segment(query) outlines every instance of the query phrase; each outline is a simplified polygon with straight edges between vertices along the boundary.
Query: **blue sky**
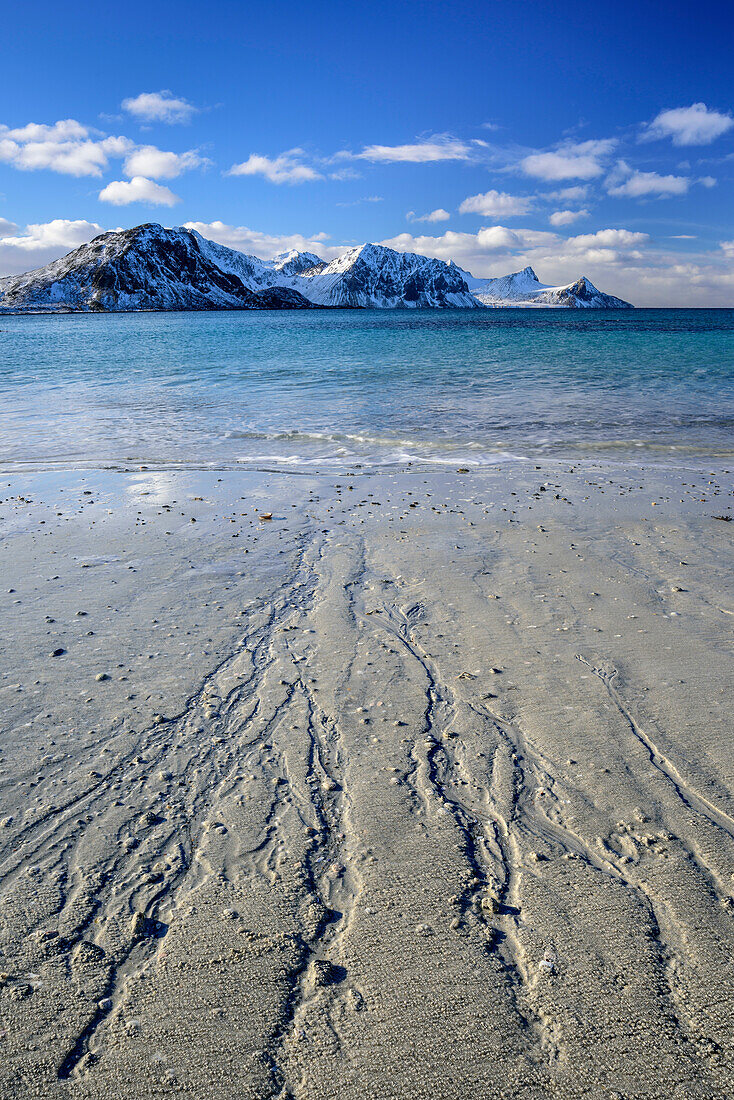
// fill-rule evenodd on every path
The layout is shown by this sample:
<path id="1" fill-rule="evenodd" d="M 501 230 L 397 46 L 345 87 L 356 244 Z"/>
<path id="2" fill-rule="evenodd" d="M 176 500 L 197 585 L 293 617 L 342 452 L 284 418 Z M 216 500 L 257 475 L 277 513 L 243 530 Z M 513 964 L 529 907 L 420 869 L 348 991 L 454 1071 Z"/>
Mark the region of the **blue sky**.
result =
<path id="1" fill-rule="evenodd" d="M 545 282 L 566 282 L 584 273 L 602 288 L 642 304 L 734 305 L 734 11 L 731 6 L 641 2 L 603 6 L 550 3 L 332 3 L 250 5 L 238 2 L 91 4 L 83 2 L 63 8 L 43 2 L 16 9 L 4 27 L 0 82 L 0 274 L 26 270 L 53 259 L 102 230 L 154 220 L 167 225 L 191 224 L 220 242 L 265 256 L 290 247 L 308 248 L 330 259 L 345 247 L 368 239 L 452 260 L 480 275 L 501 275 L 531 263 Z"/>

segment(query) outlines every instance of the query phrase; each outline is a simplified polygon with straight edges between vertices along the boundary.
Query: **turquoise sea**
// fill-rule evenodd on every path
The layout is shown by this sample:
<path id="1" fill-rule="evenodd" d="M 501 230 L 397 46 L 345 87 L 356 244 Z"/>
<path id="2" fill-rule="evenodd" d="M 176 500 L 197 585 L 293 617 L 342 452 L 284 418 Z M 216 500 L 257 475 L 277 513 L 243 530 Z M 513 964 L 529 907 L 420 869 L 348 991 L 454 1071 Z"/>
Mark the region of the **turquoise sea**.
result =
<path id="1" fill-rule="evenodd" d="M 540 456 L 667 462 L 734 459 L 734 310 L 538 311 L 338 311 L 24 316 L 0 317 L 0 465 L 4 470 L 91 466 L 233 466 L 340 469 L 428 464 L 492 465 L 510 456 L 531 459 Z"/>

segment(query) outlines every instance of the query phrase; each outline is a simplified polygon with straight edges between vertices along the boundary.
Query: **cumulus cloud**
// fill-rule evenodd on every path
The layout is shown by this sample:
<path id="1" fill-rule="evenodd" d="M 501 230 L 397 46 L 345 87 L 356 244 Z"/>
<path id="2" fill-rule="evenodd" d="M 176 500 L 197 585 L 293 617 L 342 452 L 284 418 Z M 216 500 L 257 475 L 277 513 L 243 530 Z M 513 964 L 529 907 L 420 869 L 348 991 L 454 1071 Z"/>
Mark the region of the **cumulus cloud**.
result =
<path id="1" fill-rule="evenodd" d="M 159 149 L 151 144 L 134 149 L 127 157 L 122 170 L 127 177 L 142 176 L 152 179 L 172 179 L 177 177 L 183 172 L 209 163 L 194 150 L 190 150 L 180 154 Z"/>
<path id="2" fill-rule="evenodd" d="M 281 253 L 293 250 L 314 252 L 328 261 L 344 253 L 349 246 L 332 246 L 325 243 L 329 238 L 328 234 L 322 232 L 309 236 L 298 234 L 278 236 L 256 231 L 244 226 L 232 226 L 220 221 L 209 222 L 191 221 L 185 223 L 185 227 L 196 231 L 206 238 L 217 242 L 231 248 L 268 260 Z"/>
<path id="3" fill-rule="evenodd" d="M 655 172 L 646 172 L 634 170 L 624 161 L 619 161 L 615 169 L 606 182 L 607 193 L 615 197 L 667 197 L 686 194 L 692 181 L 687 177 L 672 175 L 661 175 Z"/>
<path id="4" fill-rule="evenodd" d="M 551 201 L 562 203 L 582 201 L 586 198 L 589 190 L 589 185 L 575 185 L 545 194 L 543 197 Z"/>
<path id="5" fill-rule="evenodd" d="M 210 163 L 193 149 L 180 154 L 158 149 L 152 145 L 138 146 L 127 137 L 111 135 L 106 136 L 97 131 L 92 131 L 75 120 L 66 118 L 51 125 L 32 123 L 16 129 L 0 126 L 0 161 L 26 171 L 44 169 L 67 175 L 101 177 L 113 159 L 126 158 L 123 170 L 128 177 L 141 176 L 149 179 L 174 178 L 187 170 Z"/>
<path id="6" fill-rule="evenodd" d="M 535 153 L 525 156 L 520 162 L 520 167 L 526 175 L 550 181 L 569 179 L 591 179 L 603 174 L 605 161 L 616 145 L 615 139 L 603 139 L 576 143 L 562 143 L 554 151 Z"/>
<path id="7" fill-rule="evenodd" d="M 303 150 L 296 148 L 272 158 L 258 154 L 251 154 L 247 160 L 230 168 L 227 174 L 234 176 L 251 176 L 260 175 L 276 184 L 297 184 L 322 179 L 323 176 L 303 160 L 304 154 Z"/>
<path id="8" fill-rule="evenodd" d="M 629 268 L 622 266 L 614 272 L 614 281 L 622 296 L 640 306 L 729 308 L 734 297 L 734 270 L 709 253 L 702 253 L 688 262 L 674 262 L 670 255 L 662 253 L 652 257 L 652 264 L 639 264 Z"/>
<path id="9" fill-rule="evenodd" d="M 589 216 L 588 210 L 582 209 L 575 211 L 568 209 L 553 212 L 549 217 L 549 223 L 555 227 L 560 227 L 569 225 L 578 220 Z"/>
<path id="10" fill-rule="evenodd" d="M 411 222 L 421 222 L 434 223 L 449 220 L 451 216 L 449 212 L 442 208 L 437 208 L 429 213 L 421 216 L 417 215 L 413 211 L 409 211 L 406 216 L 406 219 Z"/>
<path id="11" fill-rule="evenodd" d="M 476 261 L 484 261 L 494 253 L 508 253 L 521 248 L 532 239 L 536 239 L 553 235 L 535 234 L 529 231 L 516 231 L 499 225 L 482 228 L 475 233 L 447 231 L 440 236 L 414 235 L 406 232 L 380 242 L 399 251 L 417 253 L 457 263 L 460 267 L 466 267 Z"/>
<path id="12" fill-rule="evenodd" d="M 100 201 L 119 206 L 124 206 L 136 203 L 171 207 L 181 200 L 168 188 L 142 176 L 134 176 L 128 181 L 113 181 L 100 191 L 98 197 Z"/>
<path id="13" fill-rule="evenodd" d="M 529 198 L 517 196 L 495 190 L 488 191 L 468 197 L 461 203 L 459 210 L 461 214 L 472 213 L 487 217 L 495 218 L 512 217 L 526 214 L 533 204 Z"/>
<path id="14" fill-rule="evenodd" d="M 378 163 L 426 163 L 446 161 L 457 161 L 470 160 L 472 153 L 470 146 L 464 142 L 448 135 L 435 135 L 430 138 L 413 143 L 393 146 L 376 144 L 367 146 L 360 153 L 355 154 L 356 158 Z"/>
<path id="15" fill-rule="evenodd" d="M 13 129 L 0 125 L 0 161 L 21 170 L 30 171 L 44 169 L 76 177 L 89 176 L 100 177 L 109 164 L 109 159 L 123 156 L 133 148 L 133 143 L 126 138 L 119 136 L 100 137 L 91 134 L 89 130 L 76 120 L 66 118 L 51 125 L 32 123 Z"/>
<path id="16" fill-rule="evenodd" d="M 0 276 L 21 273 L 38 267 L 59 258 L 80 245 L 86 243 L 105 230 L 99 225 L 90 221 L 57 219 L 46 223 L 28 224 L 23 232 L 13 223 L 0 218 Z"/>
<path id="17" fill-rule="evenodd" d="M 717 138 L 734 127 L 734 118 L 729 114 L 710 109 L 704 103 L 700 102 L 686 107 L 664 110 L 644 129 L 641 136 L 644 141 L 670 137 L 674 145 L 679 146 L 706 145 L 711 143 Z"/>
<path id="18" fill-rule="evenodd" d="M 142 93 L 135 97 L 127 98 L 122 102 L 123 109 L 136 118 L 145 122 L 157 121 L 170 124 L 188 122 L 199 109 L 184 99 L 173 95 L 170 91 L 165 91 Z"/>
<path id="19" fill-rule="evenodd" d="M 719 244 L 721 248 L 728 259 L 734 259 L 734 240 L 729 241 L 724 241 Z"/>
<path id="20" fill-rule="evenodd" d="M 51 125 L 34 123 L 30 123 L 22 127 L 11 129 L 4 127 L 0 127 L 6 137 L 20 143 L 37 142 L 64 142 L 86 138 L 89 130 L 76 120 L 67 119 L 58 121 Z"/>
<path id="21" fill-rule="evenodd" d="M 621 248 L 626 249 L 644 244 L 649 240 L 649 235 L 643 232 L 637 232 L 615 228 L 608 228 L 589 234 L 584 234 L 568 238 L 565 245 L 575 249 L 584 249 L 592 247 Z"/>

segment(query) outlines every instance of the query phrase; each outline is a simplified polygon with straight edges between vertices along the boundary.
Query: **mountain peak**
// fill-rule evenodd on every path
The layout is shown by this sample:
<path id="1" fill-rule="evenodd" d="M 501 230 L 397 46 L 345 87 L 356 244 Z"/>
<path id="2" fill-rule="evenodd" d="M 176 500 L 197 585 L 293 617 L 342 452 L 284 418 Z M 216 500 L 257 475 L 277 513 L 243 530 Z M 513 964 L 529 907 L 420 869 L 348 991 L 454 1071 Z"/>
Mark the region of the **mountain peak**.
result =
<path id="1" fill-rule="evenodd" d="M 388 253 L 393 252 L 386 246 L 367 242 L 350 251 L 355 254 L 355 258 L 359 258 L 366 261 L 372 261 L 378 259 Z"/>
<path id="2" fill-rule="evenodd" d="M 306 252 L 300 252 L 294 248 L 290 250 L 280 253 L 273 257 L 272 264 L 274 270 L 285 275 L 297 275 L 305 271 L 324 265 L 324 261 L 314 253 Z"/>

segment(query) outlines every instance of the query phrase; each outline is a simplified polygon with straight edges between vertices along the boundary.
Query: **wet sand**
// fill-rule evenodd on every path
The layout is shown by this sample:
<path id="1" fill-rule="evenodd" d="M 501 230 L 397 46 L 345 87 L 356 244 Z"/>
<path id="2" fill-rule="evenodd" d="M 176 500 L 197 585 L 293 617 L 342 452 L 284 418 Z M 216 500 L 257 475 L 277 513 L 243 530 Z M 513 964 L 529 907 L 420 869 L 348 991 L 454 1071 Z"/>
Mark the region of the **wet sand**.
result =
<path id="1" fill-rule="evenodd" d="M 732 539 L 730 473 L 718 469 L 639 469 L 629 466 L 518 463 L 485 470 L 311 476 L 230 471 L 84 471 L 0 478 L 2 662 L 0 760 L 0 1095 L 4 1098 L 142 1098 L 175 1095 L 198 1100 L 411 1098 L 723 1100 L 734 1093 L 734 753 L 731 736 Z"/>

